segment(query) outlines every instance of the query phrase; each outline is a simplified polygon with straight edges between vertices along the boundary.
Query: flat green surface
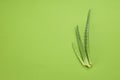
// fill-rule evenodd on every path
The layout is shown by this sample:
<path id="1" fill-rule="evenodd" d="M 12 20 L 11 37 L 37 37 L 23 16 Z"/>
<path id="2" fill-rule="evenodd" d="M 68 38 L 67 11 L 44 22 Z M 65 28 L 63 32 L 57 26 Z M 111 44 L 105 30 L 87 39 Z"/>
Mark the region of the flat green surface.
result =
<path id="1" fill-rule="evenodd" d="M 120 0 L 0 0 L 0 80 L 120 80 L 120 36 Z M 87 15 L 88 9 L 92 10 L 91 14 L 90 25 L 90 53 L 92 60 L 93 66 L 91 69 L 87 69 L 82 66 L 81 65 L 76 58 L 72 48 L 72 42 L 76 42 L 75 37 L 74 29 L 78 24 L 82 36 L 83 36 Z"/>

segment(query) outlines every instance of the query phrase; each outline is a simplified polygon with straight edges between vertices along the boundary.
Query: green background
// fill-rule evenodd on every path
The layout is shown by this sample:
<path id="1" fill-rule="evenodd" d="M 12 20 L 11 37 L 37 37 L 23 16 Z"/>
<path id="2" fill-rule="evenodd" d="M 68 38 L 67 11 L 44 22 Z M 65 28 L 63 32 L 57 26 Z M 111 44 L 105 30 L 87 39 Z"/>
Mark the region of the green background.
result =
<path id="1" fill-rule="evenodd" d="M 120 0 L 0 0 L 0 80 L 120 80 L 120 37 Z M 92 60 L 93 66 L 91 69 L 87 69 L 82 66 L 81 65 L 76 58 L 72 48 L 72 42 L 76 42 L 75 37 L 74 28 L 78 25 L 81 32 L 82 38 L 84 31 L 88 10 L 90 9 L 92 10 L 91 14 L 90 23 L 90 55 Z"/>

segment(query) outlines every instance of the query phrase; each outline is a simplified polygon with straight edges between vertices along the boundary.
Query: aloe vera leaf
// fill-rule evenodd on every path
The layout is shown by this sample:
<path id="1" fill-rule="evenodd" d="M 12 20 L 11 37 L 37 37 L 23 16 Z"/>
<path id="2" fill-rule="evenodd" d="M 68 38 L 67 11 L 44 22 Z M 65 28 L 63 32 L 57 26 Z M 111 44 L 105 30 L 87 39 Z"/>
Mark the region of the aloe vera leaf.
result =
<path id="1" fill-rule="evenodd" d="M 76 33 L 76 37 L 78 49 L 82 60 L 83 62 L 85 57 L 85 52 L 81 38 L 78 26 L 77 26 L 75 30 Z"/>
<path id="2" fill-rule="evenodd" d="M 91 10 L 89 10 L 88 13 L 87 18 L 85 31 L 84 40 L 84 44 L 86 56 L 86 61 L 88 61 L 87 64 L 91 64 L 89 53 L 89 33 L 90 21 L 90 16 Z"/>

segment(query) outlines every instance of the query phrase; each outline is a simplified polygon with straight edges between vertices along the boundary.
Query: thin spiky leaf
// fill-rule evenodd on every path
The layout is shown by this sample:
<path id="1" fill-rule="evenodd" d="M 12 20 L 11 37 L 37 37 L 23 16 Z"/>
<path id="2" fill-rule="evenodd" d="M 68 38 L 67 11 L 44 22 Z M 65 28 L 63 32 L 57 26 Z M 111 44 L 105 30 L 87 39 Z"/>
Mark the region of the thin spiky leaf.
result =
<path id="1" fill-rule="evenodd" d="M 89 10 L 88 13 L 87 18 L 85 31 L 84 40 L 84 44 L 86 56 L 88 60 L 88 63 L 91 64 L 91 62 L 89 58 L 89 33 L 90 21 L 90 16 L 91 10 Z"/>
<path id="2" fill-rule="evenodd" d="M 77 26 L 75 30 L 76 34 L 77 45 L 79 50 L 80 55 L 84 63 L 85 52 L 83 44 L 81 38 L 78 26 Z"/>

